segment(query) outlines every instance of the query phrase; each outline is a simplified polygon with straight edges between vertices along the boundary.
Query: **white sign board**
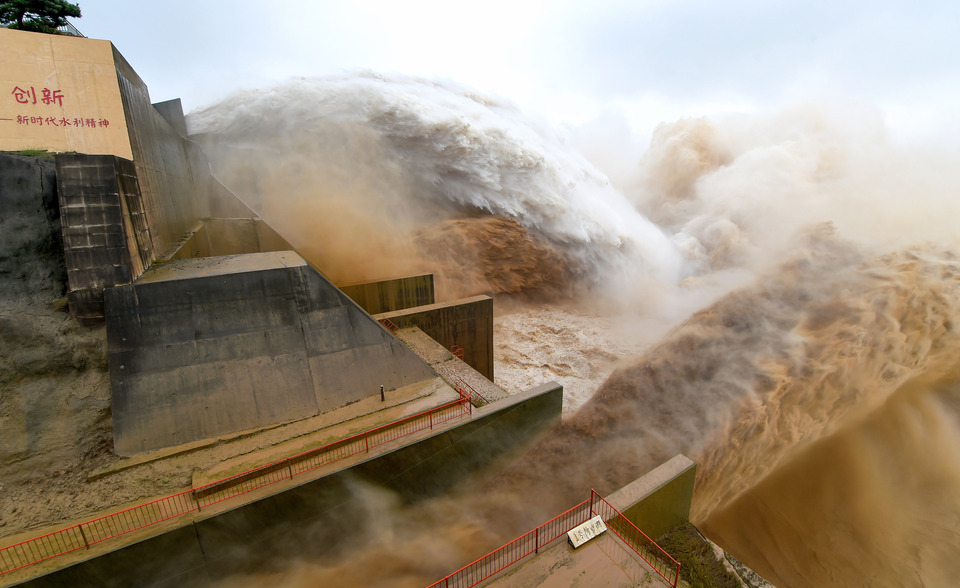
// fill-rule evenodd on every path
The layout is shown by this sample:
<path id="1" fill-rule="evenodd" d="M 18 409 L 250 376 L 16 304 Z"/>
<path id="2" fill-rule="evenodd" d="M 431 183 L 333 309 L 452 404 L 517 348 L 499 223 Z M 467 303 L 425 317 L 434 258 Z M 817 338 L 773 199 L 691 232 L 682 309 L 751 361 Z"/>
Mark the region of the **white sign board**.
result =
<path id="1" fill-rule="evenodd" d="M 606 531 L 607 527 L 601 517 L 598 514 L 586 522 L 567 532 L 568 541 L 573 548 L 577 548 L 598 535 Z"/>

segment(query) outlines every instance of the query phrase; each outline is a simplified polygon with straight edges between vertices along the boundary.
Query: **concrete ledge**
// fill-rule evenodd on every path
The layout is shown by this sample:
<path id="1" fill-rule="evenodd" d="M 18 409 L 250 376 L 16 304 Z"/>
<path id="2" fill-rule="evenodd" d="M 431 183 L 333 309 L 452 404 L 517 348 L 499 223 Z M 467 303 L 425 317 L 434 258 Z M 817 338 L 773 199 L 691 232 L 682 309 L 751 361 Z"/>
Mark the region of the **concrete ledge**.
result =
<path id="1" fill-rule="evenodd" d="M 688 520 L 692 498 L 697 464 L 687 457 L 679 454 L 628 485 L 607 497 L 607 501 L 654 540 Z"/>

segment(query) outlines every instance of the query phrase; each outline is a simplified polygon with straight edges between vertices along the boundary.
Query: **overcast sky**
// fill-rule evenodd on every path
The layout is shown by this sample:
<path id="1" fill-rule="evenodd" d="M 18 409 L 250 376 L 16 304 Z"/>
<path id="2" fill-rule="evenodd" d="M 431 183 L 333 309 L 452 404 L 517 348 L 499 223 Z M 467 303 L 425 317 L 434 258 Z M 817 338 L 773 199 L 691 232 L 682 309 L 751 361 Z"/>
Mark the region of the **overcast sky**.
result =
<path id="1" fill-rule="evenodd" d="M 774 109 L 811 100 L 842 100 L 879 107 L 890 125 L 906 137 L 933 132 L 960 134 L 960 1 L 811 0 L 591 0 L 379 1 L 229 0 L 80 0 L 83 17 L 74 22 L 86 36 L 112 40 L 149 86 L 153 101 L 180 97 L 187 112 L 222 99 L 239 88 L 265 87 L 294 76 L 321 76 L 363 70 L 450 79 L 511 100 L 554 123 L 577 125 L 602 117 L 622 117 L 637 133 L 646 134 L 659 122 L 689 116 Z"/>

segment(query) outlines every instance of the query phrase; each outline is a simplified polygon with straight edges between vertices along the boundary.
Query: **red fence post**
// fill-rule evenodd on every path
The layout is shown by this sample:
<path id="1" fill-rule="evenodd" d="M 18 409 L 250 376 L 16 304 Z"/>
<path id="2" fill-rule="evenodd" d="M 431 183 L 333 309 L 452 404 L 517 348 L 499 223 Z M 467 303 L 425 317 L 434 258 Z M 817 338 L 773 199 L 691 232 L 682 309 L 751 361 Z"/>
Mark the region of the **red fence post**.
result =
<path id="1" fill-rule="evenodd" d="M 89 549 L 89 543 L 82 528 L 82 525 L 77 525 L 78 530 L 79 529 L 81 536 L 82 537 L 86 548 Z"/>
<path id="2" fill-rule="evenodd" d="M 673 585 L 674 587 L 675 588 L 678 586 L 680 570 L 680 566 L 682 565 L 678 561 L 675 578 Z"/>
<path id="3" fill-rule="evenodd" d="M 540 527 L 536 527 L 535 538 L 535 553 L 538 554 L 539 552 L 539 531 Z"/>

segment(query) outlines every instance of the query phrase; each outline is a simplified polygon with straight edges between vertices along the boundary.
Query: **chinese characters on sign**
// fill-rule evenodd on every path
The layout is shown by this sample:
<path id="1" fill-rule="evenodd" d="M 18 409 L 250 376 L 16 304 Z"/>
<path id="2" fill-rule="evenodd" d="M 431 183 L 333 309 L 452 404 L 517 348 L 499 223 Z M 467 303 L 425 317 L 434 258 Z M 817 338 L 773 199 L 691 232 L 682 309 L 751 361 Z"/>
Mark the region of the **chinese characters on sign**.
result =
<path id="1" fill-rule="evenodd" d="M 16 85 L 11 93 L 19 104 L 37 104 L 37 90 L 32 86 L 28 90 Z M 64 97 L 60 89 L 52 90 L 46 88 L 42 88 L 40 101 L 48 105 L 56 104 L 62 107 Z"/>
<path id="2" fill-rule="evenodd" d="M 17 114 L 16 119 L 10 118 L 0 118 L 0 121 L 16 121 L 17 125 L 66 127 L 81 128 L 105 128 L 110 125 L 110 121 L 103 118 L 86 118 L 59 116 L 34 116 L 23 114 Z M 33 85 L 26 88 L 16 85 L 10 93 L 16 103 L 20 105 L 35 105 L 39 103 L 49 106 L 56 106 L 63 107 L 63 101 L 65 97 L 62 91 L 58 89 L 42 88 L 38 91 Z"/>
<path id="3" fill-rule="evenodd" d="M 576 527 L 568 532 L 568 543 L 575 549 L 600 534 L 606 531 L 607 527 L 600 516 L 598 514 L 586 522 Z"/>
<path id="4" fill-rule="evenodd" d="M 17 124 L 26 125 L 74 127 L 106 127 L 110 124 L 109 120 L 100 118 L 71 118 L 73 119 L 51 117 L 33 116 L 26 116 L 18 115 L 16 119 Z"/>

